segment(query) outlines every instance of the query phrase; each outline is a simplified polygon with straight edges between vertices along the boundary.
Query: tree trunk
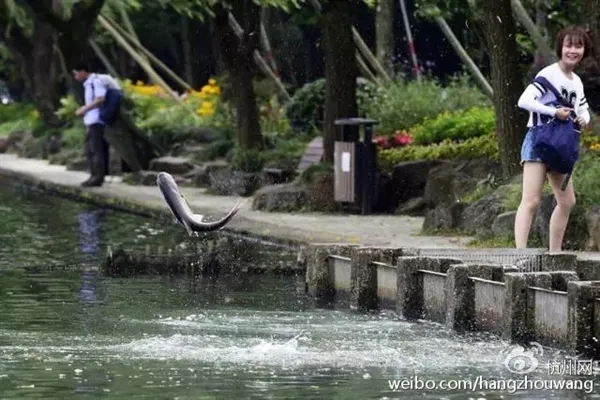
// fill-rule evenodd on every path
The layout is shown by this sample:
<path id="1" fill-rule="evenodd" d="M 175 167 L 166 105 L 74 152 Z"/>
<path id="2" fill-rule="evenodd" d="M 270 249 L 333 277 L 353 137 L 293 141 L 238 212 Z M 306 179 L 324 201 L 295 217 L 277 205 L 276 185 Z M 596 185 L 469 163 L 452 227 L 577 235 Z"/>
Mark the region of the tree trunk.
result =
<path id="1" fill-rule="evenodd" d="M 54 41 L 51 36 L 52 29 L 46 26 L 42 36 L 35 35 L 33 39 L 32 64 L 32 78 L 35 89 L 34 99 L 43 121 L 50 127 L 54 127 L 60 124 L 59 118 L 54 114 L 59 104 L 60 97 L 58 89 L 58 78 L 53 48 Z"/>
<path id="2" fill-rule="evenodd" d="M 376 32 L 376 53 L 377 59 L 389 75 L 392 74 L 392 58 L 394 54 L 395 47 L 394 36 L 394 19 L 396 0 L 388 0 L 379 2 L 375 20 Z"/>
<path id="3" fill-rule="evenodd" d="M 587 24 L 589 29 L 592 42 L 593 46 L 593 51 L 592 53 L 596 61 L 600 62 L 600 0 L 585 0 L 585 14 L 587 17 Z"/>
<path id="4" fill-rule="evenodd" d="M 255 72 L 254 67 L 253 52 L 257 48 L 260 35 L 260 8 L 253 3 L 242 0 L 236 0 L 231 2 L 233 6 L 233 13 L 237 20 L 242 23 L 243 34 L 240 40 L 229 26 L 228 17 L 228 11 L 219 5 L 215 11 L 214 28 L 220 54 L 224 64 L 230 76 L 236 108 L 238 139 L 239 146 L 243 149 L 250 149 L 259 148 L 262 143 L 262 137 L 257 103 L 253 85 L 253 80 Z"/>
<path id="5" fill-rule="evenodd" d="M 585 15 L 587 16 L 588 26 L 593 46 L 591 57 L 584 61 L 580 74 L 585 90 L 585 94 L 591 109 L 596 112 L 600 111 L 600 0 L 588 0 L 586 3 Z"/>
<path id="6" fill-rule="evenodd" d="M 190 38 L 191 38 L 190 25 L 190 19 L 186 16 L 181 16 L 181 35 L 182 47 L 184 70 L 184 76 L 187 83 L 194 86 L 193 61 L 192 48 Z"/>
<path id="7" fill-rule="evenodd" d="M 514 176 L 520 172 L 520 148 L 525 134 L 524 117 L 523 113 L 517 106 L 518 99 L 523 89 L 520 76 L 516 75 L 514 68 L 519 62 L 519 57 L 515 35 L 516 27 L 512 12 L 510 0 L 483 0 L 482 7 L 487 28 L 485 33 L 488 44 L 491 70 L 492 85 L 494 92 L 493 98 L 496 115 L 496 131 L 498 136 L 500 156 L 504 175 L 508 177 Z"/>
<path id="8" fill-rule="evenodd" d="M 32 36 L 27 38 L 19 28 L 12 29 L 5 42 L 18 63 L 21 76 L 30 95 L 45 124 L 50 127 L 56 127 L 61 123 L 55 113 L 60 97 L 58 87 L 58 76 L 55 64 L 53 30 L 50 25 L 42 21 L 34 21 L 34 26 Z"/>
<path id="9" fill-rule="evenodd" d="M 333 163 L 334 143 L 336 132 L 335 120 L 339 118 L 358 117 L 356 94 L 356 80 L 358 76 L 358 69 L 355 58 L 355 47 L 352 35 L 352 3 L 346 0 L 330 0 L 323 8 L 322 22 L 326 86 L 324 126 L 324 162 Z"/>
<path id="10" fill-rule="evenodd" d="M 31 14 L 30 18 L 50 24 L 59 35 L 58 42 L 58 47 L 62 54 L 66 66 L 69 70 L 78 62 L 84 59 L 84 55 L 89 47 L 89 39 L 92 35 L 96 20 L 104 4 L 105 0 L 99 0 L 92 2 L 78 2 L 73 5 L 71 9 L 71 17 L 67 20 L 63 19 L 55 6 L 56 4 L 54 0 L 22 0 L 31 9 Z M 81 86 L 70 74 L 66 77 L 69 86 L 78 100 L 82 103 L 83 99 Z"/>

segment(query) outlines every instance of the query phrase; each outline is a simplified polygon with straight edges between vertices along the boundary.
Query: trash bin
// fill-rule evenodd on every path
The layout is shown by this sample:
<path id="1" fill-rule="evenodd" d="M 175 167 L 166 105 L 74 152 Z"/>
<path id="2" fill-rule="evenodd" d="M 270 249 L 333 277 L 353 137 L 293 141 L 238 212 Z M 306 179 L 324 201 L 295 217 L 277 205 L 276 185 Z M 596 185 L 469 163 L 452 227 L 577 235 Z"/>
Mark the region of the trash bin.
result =
<path id="1" fill-rule="evenodd" d="M 376 182 L 376 147 L 373 142 L 373 126 L 379 123 L 375 120 L 362 118 L 349 118 L 347 119 L 337 119 L 334 124 L 341 127 L 334 145 L 334 198 L 336 202 L 354 204 L 360 206 L 362 214 L 371 214 L 375 196 Z M 360 134 L 360 127 L 364 127 L 363 141 L 359 142 Z"/>

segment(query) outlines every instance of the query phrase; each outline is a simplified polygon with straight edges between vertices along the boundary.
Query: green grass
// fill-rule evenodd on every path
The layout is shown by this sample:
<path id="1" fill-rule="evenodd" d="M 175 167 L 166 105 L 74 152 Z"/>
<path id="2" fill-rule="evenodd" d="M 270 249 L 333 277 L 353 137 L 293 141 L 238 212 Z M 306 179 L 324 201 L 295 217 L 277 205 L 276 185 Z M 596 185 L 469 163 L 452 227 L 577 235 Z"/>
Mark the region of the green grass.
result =
<path id="1" fill-rule="evenodd" d="M 514 248 L 515 246 L 514 235 L 509 235 L 507 236 L 502 236 L 487 238 L 476 238 L 467 244 L 467 247 L 472 248 Z M 533 248 L 539 248 L 544 247 L 542 243 L 540 238 L 536 235 L 532 235 L 529 239 L 528 243 L 528 247 Z"/>

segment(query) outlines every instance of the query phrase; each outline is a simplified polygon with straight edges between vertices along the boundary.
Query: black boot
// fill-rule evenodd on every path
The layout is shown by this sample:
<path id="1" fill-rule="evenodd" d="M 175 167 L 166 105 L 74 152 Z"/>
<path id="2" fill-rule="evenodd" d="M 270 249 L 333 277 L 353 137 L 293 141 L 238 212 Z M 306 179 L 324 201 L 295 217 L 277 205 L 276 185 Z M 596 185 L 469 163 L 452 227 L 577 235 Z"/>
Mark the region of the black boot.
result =
<path id="1" fill-rule="evenodd" d="M 90 177 L 83 182 L 81 184 L 82 187 L 84 187 L 88 186 L 89 181 L 91 181 L 94 173 L 93 163 L 92 160 L 92 156 L 87 153 L 87 150 L 86 153 L 85 157 L 86 156 L 88 167 L 89 172 L 90 170 Z"/>
<path id="2" fill-rule="evenodd" d="M 96 175 L 85 181 L 80 185 L 83 187 L 99 187 L 103 185 L 104 181 L 104 177 Z"/>
<path id="3" fill-rule="evenodd" d="M 92 166 L 92 170 L 91 168 L 92 175 L 89 179 L 81 184 L 82 187 L 98 187 L 103 185 L 106 171 L 105 162 L 105 158 L 101 155 L 93 157 Z"/>

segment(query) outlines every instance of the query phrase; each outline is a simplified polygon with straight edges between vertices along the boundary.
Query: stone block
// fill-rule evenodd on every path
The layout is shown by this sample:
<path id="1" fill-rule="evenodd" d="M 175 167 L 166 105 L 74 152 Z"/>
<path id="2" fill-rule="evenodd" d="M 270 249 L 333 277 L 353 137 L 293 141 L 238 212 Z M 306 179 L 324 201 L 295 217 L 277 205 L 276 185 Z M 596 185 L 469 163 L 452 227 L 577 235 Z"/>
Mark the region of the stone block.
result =
<path id="1" fill-rule="evenodd" d="M 435 272 L 446 273 L 451 265 L 459 264 L 463 264 L 463 260 L 456 258 L 447 258 L 442 257 L 438 258 L 430 258 L 429 264 L 429 268 L 424 268 Z"/>
<path id="2" fill-rule="evenodd" d="M 378 300 L 377 295 L 377 273 L 376 268 L 371 261 L 376 261 L 378 249 L 367 247 L 358 247 L 351 250 L 351 280 L 352 284 L 351 297 L 351 307 L 361 311 L 375 310 L 377 307 Z"/>
<path id="3" fill-rule="evenodd" d="M 569 313 L 568 317 L 569 349 L 577 353 L 582 353 L 594 356 L 600 354 L 599 340 L 594 334 L 596 322 L 595 319 L 595 307 L 596 299 L 600 297 L 600 281 L 572 281 L 568 283 L 568 295 Z"/>
<path id="4" fill-rule="evenodd" d="M 461 331 L 470 330 L 473 324 L 474 308 L 474 287 L 473 283 L 469 277 L 469 267 L 466 265 L 452 265 L 447 271 L 445 287 L 446 309 L 446 327 L 460 332 Z"/>
<path id="5" fill-rule="evenodd" d="M 550 253 L 546 253 L 542 255 L 542 271 L 575 271 L 577 268 L 577 256 L 573 254 L 562 253 L 554 254 Z"/>
<path id="6" fill-rule="evenodd" d="M 579 279 L 585 281 L 589 281 L 600 280 L 600 260 L 582 260 L 577 260 L 576 271 Z"/>
<path id="7" fill-rule="evenodd" d="M 503 316 L 503 327 L 502 338 L 506 340 L 524 340 L 533 333 L 533 326 L 528 325 L 528 321 L 531 321 L 533 310 L 527 309 L 528 297 L 528 281 L 526 273 L 507 273 L 504 278 L 506 287 L 505 308 Z"/>
<path id="8" fill-rule="evenodd" d="M 550 273 L 552 282 L 551 284 L 552 290 L 553 290 L 566 292 L 568 287 L 568 283 L 572 281 L 578 281 L 580 280 L 576 272 L 572 271 L 561 271 Z"/>
<path id="9" fill-rule="evenodd" d="M 397 259 L 397 281 L 398 295 L 396 304 L 397 312 L 408 320 L 421 318 L 423 309 L 423 296 L 422 279 L 418 270 L 424 269 L 428 269 L 431 263 L 430 259 L 423 257 L 401 257 Z"/>

